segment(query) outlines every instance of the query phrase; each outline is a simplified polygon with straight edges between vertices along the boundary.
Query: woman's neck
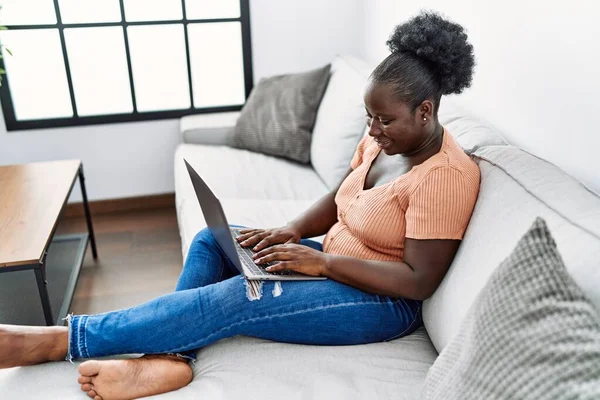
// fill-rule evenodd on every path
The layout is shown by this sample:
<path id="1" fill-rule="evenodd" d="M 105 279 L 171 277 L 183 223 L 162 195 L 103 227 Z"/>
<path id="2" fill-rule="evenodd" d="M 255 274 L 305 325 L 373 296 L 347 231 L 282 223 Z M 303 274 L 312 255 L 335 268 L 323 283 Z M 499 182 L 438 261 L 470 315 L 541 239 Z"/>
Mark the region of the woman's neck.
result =
<path id="1" fill-rule="evenodd" d="M 441 148 L 443 141 L 443 129 L 442 125 L 438 123 L 429 136 L 423 142 L 423 143 L 414 150 L 410 152 L 402 154 L 403 157 L 409 158 L 427 156 L 424 158 L 428 158 L 433 155 L 439 152 Z"/>

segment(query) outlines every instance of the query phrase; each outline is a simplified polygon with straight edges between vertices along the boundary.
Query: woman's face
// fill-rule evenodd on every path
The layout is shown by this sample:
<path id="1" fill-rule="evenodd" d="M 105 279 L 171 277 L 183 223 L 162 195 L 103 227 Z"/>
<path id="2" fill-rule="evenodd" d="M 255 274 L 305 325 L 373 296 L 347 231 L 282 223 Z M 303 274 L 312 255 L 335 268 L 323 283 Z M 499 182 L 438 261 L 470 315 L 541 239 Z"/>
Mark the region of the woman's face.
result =
<path id="1" fill-rule="evenodd" d="M 419 109 L 413 113 L 408 105 L 397 100 L 391 85 L 371 81 L 367 86 L 364 96 L 364 100 L 370 136 L 374 138 L 380 148 L 388 155 L 408 153 L 418 148 L 427 137 L 422 114 Z"/>

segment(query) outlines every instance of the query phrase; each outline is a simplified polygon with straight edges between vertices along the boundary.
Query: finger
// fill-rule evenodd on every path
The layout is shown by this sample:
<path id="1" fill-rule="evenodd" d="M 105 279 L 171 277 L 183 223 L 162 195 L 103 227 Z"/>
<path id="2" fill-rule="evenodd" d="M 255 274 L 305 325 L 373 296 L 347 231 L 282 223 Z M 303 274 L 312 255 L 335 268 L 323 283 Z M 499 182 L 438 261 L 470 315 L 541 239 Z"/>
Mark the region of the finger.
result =
<path id="1" fill-rule="evenodd" d="M 257 230 L 254 230 L 250 232 L 246 232 L 242 233 L 240 230 L 240 233 L 237 237 L 236 235 L 236 240 L 241 241 L 239 240 L 244 240 L 253 236 L 257 234 L 261 233 L 261 232 Z"/>
<path id="2" fill-rule="evenodd" d="M 269 235 L 269 233 L 265 232 L 261 232 L 263 233 L 256 234 L 241 242 L 240 243 L 241 246 L 246 247 L 250 247 L 255 245 Z"/>
<path id="3" fill-rule="evenodd" d="M 257 252 L 263 249 L 278 243 L 278 236 L 271 234 L 270 235 L 262 239 L 253 249 L 253 251 L 257 251 Z"/>
<path id="4" fill-rule="evenodd" d="M 250 238 L 256 234 L 253 233 L 249 233 L 251 234 L 247 234 L 236 236 L 235 238 L 238 243 L 244 242 L 246 240 Z"/>
<path id="5" fill-rule="evenodd" d="M 252 228 L 244 228 L 239 230 L 240 233 L 243 234 L 254 232 L 260 231 L 262 229 Z"/>
<path id="6" fill-rule="evenodd" d="M 261 233 L 266 231 L 263 229 L 244 229 L 238 231 L 240 235 L 248 236 L 248 237 L 253 235 Z"/>
<path id="7" fill-rule="evenodd" d="M 286 270 L 293 270 L 297 267 L 298 263 L 295 261 L 282 261 L 272 266 L 267 267 L 266 270 L 269 272 L 276 272 Z"/>
<path id="8" fill-rule="evenodd" d="M 274 248 L 276 246 L 271 246 L 264 249 L 254 254 L 252 258 L 255 260 L 256 260 L 267 255 L 272 253 L 276 251 Z"/>
<path id="9" fill-rule="evenodd" d="M 281 261 L 286 261 L 291 259 L 291 255 L 287 253 L 278 252 L 274 252 L 270 254 L 260 258 L 256 260 L 256 264 L 261 264 L 270 262 Z"/>
<path id="10" fill-rule="evenodd" d="M 282 261 L 274 265 L 268 267 L 265 269 L 269 272 L 275 272 L 282 271 L 286 269 L 285 264 L 286 266 L 286 261 Z"/>
<path id="11" fill-rule="evenodd" d="M 266 248 L 257 252 L 257 253 L 253 255 L 253 259 L 257 259 L 265 256 L 274 252 L 284 252 L 286 248 L 282 246 L 284 245 L 274 245 Z"/>

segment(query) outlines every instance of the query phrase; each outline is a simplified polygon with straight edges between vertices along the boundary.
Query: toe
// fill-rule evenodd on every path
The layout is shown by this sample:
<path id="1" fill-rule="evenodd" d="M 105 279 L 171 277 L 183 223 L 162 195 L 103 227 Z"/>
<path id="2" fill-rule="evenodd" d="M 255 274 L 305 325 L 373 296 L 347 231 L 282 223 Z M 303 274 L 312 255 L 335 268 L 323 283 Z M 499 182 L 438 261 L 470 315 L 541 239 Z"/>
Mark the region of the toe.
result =
<path id="1" fill-rule="evenodd" d="M 82 376 L 86 376 L 90 377 L 94 376 L 98 374 L 102 365 L 101 362 L 94 360 L 90 360 L 92 361 L 87 361 L 78 366 L 78 371 Z"/>
<path id="2" fill-rule="evenodd" d="M 90 383 L 86 383 L 81 385 L 81 390 L 87 392 L 88 392 L 93 389 L 94 389 L 94 386 Z"/>
<path id="3" fill-rule="evenodd" d="M 101 396 L 96 396 L 95 395 L 94 400 L 103 400 Z"/>
<path id="4" fill-rule="evenodd" d="M 87 383 L 91 383 L 92 381 L 92 377 L 90 376 L 80 376 L 78 379 L 78 383 L 83 384 Z"/>
<path id="5" fill-rule="evenodd" d="M 97 395 L 97 393 L 93 389 L 89 391 L 88 392 L 88 397 L 92 398 L 92 400 L 93 398 L 94 400 Z"/>

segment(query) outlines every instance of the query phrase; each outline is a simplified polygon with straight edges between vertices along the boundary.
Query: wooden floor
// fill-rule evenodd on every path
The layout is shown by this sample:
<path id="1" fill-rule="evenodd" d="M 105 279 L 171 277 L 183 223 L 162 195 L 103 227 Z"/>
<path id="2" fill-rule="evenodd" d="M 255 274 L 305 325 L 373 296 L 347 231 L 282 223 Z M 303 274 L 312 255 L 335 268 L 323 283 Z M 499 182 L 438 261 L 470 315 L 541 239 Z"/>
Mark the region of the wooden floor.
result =
<path id="1" fill-rule="evenodd" d="M 98 247 L 98 261 L 94 263 L 89 246 L 84 262 L 73 300 L 70 312 L 77 314 L 92 314 L 134 306 L 166 293 L 173 291 L 182 268 L 181 244 L 174 207 L 147 211 L 131 211 L 117 214 L 97 215 L 92 218 Z M 73 233 L 86 231 L 85 219 L 81 217 L 60 218 L 57 234 Z"/>

